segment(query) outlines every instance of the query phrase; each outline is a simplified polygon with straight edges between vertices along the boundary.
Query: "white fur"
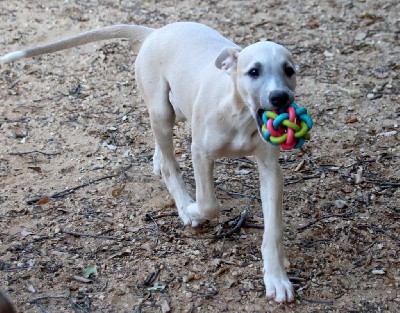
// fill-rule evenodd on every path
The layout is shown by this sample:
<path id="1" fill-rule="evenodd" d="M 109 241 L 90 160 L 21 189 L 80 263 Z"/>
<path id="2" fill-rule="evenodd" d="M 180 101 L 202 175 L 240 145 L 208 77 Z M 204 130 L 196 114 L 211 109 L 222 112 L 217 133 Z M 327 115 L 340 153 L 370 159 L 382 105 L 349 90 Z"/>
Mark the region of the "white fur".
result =
<path id="1" fill-rule="evenodd" d="M 266 288 L 266 296 L 278 302 L 289 302 L 294 300 L 293 290 L 284 268 L 283 230 L 282 213 L 283 178 L 279 163 L 279 148 L 267 143 L 262 139 L 257 121 L 257 112 L 261 109 L 273 109 L 268 95 L 275 90 L 287 92 L 293 101 L 296 76 L 288 77 L 283 68 L 283 63 L 294 67 L 290 53 L 280 45 L 266 41 L 251 45 L 243 49 L 226 39 L 214 30 L 204 25 L 184 22 L 171 24 L 156 30 L 138 26 L 122 26 L 97 29 L 95 39 L 92 31 L 48 45 L 30 49 L 29 56 L 52 52 L 93 41 L 126 36 L 135 41 L 138 54 L 135 65 L 137 85 L 149 110 L 150 120 L 156 143 L 153 161 L 154 173 L 162 176 L 169 191 L 175 200 L 179 215 L 184 224 L 196 226 L 205 220 L 217 217 L 220 212 L 220 207 L 216 198 L 213 185 L 213 172 L 214 160 L 221 157 L 240 157 L 246 155 L 254 155 L 260 172 L 261 195 L 265 226 L 261 250 L 264 264 L 264 281 Z M 182 179 L 173 149 L 173 126 L 176 120 L 186 118 L 192 125 L 192 158 L 196 183 L 196 199 L 192 199 Z M 5 55 L 1 60 L 8 61 L 24 56 L 22 51 Z M 259 78 L 250 77 L 249 72 L 254 66 L 260 70 Z"/>
<path id="2" fill-rule="evenodd" d="M 1 57 L 0 58 L 0 62 L 12 62 L 19 59 L 23 58 L 27 55 L 26 54 L 25 52 L 21 50 L 22 51 L 17 51 L 9 53 Z"/>

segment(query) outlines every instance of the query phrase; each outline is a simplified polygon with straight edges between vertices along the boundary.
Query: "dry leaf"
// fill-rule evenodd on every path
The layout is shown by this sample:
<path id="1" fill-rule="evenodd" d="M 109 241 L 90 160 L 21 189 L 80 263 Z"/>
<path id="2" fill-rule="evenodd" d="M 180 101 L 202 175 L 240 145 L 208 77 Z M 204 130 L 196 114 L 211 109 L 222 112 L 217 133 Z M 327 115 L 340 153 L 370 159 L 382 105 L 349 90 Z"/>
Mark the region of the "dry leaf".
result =
<path id="1" fill-rule="evenodd" d="M 84 269 L 83 277 L 85 278 L 89 278 L 91 274 L 92 275 L 97 276 L 98 274 L 97 270 L 97 266 L 95 264 L 90 266 L 89 266 Z"/>
<path id="2" fill-rule="evenodd" d="M 31 169 L 36 172 L 41 173 L 42 171 L 41 167 L 35 166 L 30 166 L 32 167 L 28 167 L 28 169 Z"/>
<path id="3" fill-rule="evenodd" d="M 119 197 L 122 193 L 122 192 L 124 189 L 124 187 L 120 187 L 122 188 L 117 188 L 112 191 L 112 196 L 116 198 L 117 197 Z"/>
<path id="4" fill-rule="evenodd" d="M 42 198 L 38 201 L 37 202 L 38 205 L 42 205 L 46 204 L 50 202 L 50 198 Z"/>
<path id="5" fill-rule="evenodd" d="M 358 122 L 358 118 L 356 117 L 352 117 L 348 118 L 345 122 L 346 124 L 350 124 L 353 123 Z"/>

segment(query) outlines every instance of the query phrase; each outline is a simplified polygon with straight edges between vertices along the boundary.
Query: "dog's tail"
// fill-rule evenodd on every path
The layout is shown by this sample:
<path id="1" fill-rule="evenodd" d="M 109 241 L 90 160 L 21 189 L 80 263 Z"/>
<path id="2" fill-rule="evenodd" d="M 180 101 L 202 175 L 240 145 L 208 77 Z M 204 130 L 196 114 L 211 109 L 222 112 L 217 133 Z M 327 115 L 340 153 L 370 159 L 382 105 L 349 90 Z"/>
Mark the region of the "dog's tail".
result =
<path id="1" fill-rule="evenodd" d="M 51 53 L 62 50 L 82 45 L 93 42 L 110 39 L 121 38 L 126 38 L 132 41 L 133 45 L 133 50 L 137 52 L 144 41 L 150 33 L 154 31 L 154 29 L 142 26 L 132 25 L 117 25 L 100 28 L 82 33 L 72 37 L 57 41 L 53 43 L 40 45 L 35 47 L 12 52 L 0 57 L 0 62 L 11 62 L 23 58 L 34 57 L 40 55 Z"/>

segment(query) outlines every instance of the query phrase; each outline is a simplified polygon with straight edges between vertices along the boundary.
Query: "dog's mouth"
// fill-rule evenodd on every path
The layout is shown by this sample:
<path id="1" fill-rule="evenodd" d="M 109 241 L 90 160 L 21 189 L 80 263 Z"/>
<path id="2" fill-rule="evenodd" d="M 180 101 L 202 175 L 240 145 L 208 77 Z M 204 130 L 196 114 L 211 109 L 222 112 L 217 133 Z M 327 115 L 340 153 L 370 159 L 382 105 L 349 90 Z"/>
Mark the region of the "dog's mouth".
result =
<path id="1" fill-rule="evenodd" d="M 256 120 L 258 127 L 258 129 L 261 135 L 262 135 L 262 127 L 264 124 L 263 118 L 264 112 L 267 110 L 261 109 L 260 108 L 257 112 L 256 116 Z"/>

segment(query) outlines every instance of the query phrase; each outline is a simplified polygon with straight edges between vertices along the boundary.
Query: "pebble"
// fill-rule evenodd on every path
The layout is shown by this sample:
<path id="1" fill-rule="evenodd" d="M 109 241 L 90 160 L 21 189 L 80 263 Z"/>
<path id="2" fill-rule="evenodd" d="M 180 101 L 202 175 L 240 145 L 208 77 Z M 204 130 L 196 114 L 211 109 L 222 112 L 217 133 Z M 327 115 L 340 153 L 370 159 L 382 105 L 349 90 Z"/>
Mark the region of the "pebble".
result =
<path id="1" fill-rule="evenodd" d="M 377 275 L 384 275 L 386 272 L 382 269 L 374 269 L 376 270 L 372 270 L 372 274 Z"/>
<path id="2" fill-rule="evenodd" d="M 360 41 L 366 38 L 367 34 L 365 33 L 359 33 L 355 36 L 355 40 Z"/>
<path id="3" fill-rule="evenodd" d="M 167 313 L 171 312 L 171 309 L 167 300 L 163 300 L 161 305 L 161 309 L 163 313 Z"/>
<path id="4" fill-rule="evenodd" d="M 188 292 L 185 294 L 186 298 L 190 298 L 188 299 L 192 298 L 193 295 L 192 292 Z"/>
<path id="5" fill-rule="evenodd" d="M 33 285 L 28 285 L 27 288 L 29 292 L 34 293 L 36 292 L 36 290 Z"/>
<path id="6" fill-rule="evenodd" d="M 347 205 L 346 201 L 339 199 L 337 200 L 335 200 L 335 206 L 339 209 L 341 209 L 347 206 Z"/>

